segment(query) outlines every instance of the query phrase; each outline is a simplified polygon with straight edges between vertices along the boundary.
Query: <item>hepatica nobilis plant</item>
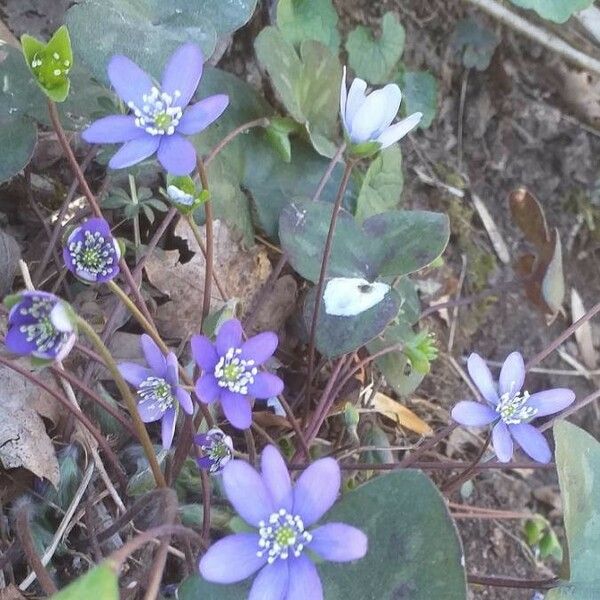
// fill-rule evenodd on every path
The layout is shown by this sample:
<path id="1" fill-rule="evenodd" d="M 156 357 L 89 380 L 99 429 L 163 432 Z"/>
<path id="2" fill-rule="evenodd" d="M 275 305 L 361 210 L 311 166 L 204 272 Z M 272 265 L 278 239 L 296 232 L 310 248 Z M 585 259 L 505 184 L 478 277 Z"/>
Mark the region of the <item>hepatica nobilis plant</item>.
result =
<path id="1" fill-rule="evenodd" d="M 448 391 L 425 385 L 417 394 L 429 396 L 427 402 L 410 402 L 422 380 L 435 368 L 443 325 L 433 306 L 422 313 L 420 294 L 454 280 L 453 262 L 443 259 L 452 228 L 437 198 L 402 196 L 403 181 L 414 175 L 403 167 L 403 152 L 417 150 L 440 105 L 447 106 L 432 74 L 409 62 L 423 52 L 403 51 L 406 34 L 395 12 L 385 14 L 375 36 L 362 25 L 345 32 L 342 51 L 334 2 L 275 1 L 269 24 L 248 44 L 227 46 L 252 15 L 256 0 L 229 2 L 79 1 L 67 10 L 66 23 L 47 42 L 23 35 L 23 53 L 11 45 L 2 46 L 0 182 L 13 176 L 39 219 L 11 212 L 0 238 L 0 288 L 7 290 L 0 322 L 6 352 L 0 353 L 0 460 L 5 471 L 18 467 L 50 482 L 33 511 L 22 512 L 31 498 L 14 503 L 15 520 L 6 518 L 7 536 L 19 539 L 26 521 L 38 540 L 53 539 L 67 525 L 64 544 L 82 551 L 88 565 L 89 528 L 76 527 L 67 506 L 89 491 L 95 499 L 81 510 L 106 520 L 97 536 L 102 543 L 115 533 L 124 539 L 118 550 L 73 583 L 57 557 L 18 584 L 36 596 L 54 596 L 57 587 L 73 586 L 64 597 L 91 598 L 104 588 L 119 596 L 118 571 L 134 573 L 141 598 L 175 595 L 178 599 L 335 600 L 406 598 L 465 600 L 468 580 L 510 586 L 514 580 L 469 577 L 455 520 L 456 490 L 469 478 L 477 490 L 468 503 L 486 499 L 481 472 L 557 468 L 564 493 L 566 537 L 581 529 L 572 518 L 598 513 L 600 451 L 593 440 L 571 449 L 559 432 L 572 426 L 558 421 L 594 400 L 594 393 L 577 403 L 570 388 L 525 385 L 526 369 L 520 352 L 508 355 L 496 379 L 481 356 L 471 353 L 466 368 L 479 397 L 448 397 Z M 560 240 L 538 202 L 522 193 L 510 205 L 535 232 L 536 259 L 525 290 L 531 298 L 532 286 L 551 296 L 536 304 L 560 314 L 559 286 Z M 450 461 L 446 436 L 457 426 L 485 428 L 490 435 L 477 451 L 460 447 Z M 535 537 L 533 553 L 541 560 L 554 536 L 553 518 L 541 516 L 544 532 Z M 14 553 L 10 566 L 16 577 L 31 571 L 30 552 Z M 578 548 L 595 557 L 600 550 L 569 540 L 569 554 L 576 563 Z M 563 333 L 529 361 L 536 364 L 566 339 Z M 37 198 L 38 181 L 51 181 L 56 198 Z M 9 244 L 11 230 L 25 241 L 20 262 Z M 127 569 L 119 569 L 141 546 L 157 539 Z M 427 144 L 433 148 L 442 126 L 429 129 Z M 454 406 L 447 423 L 438 423 L 448 401 Z M 566 332 L 570 334 L 596 313 L 592 309 Z M 224 63 L 247 75 L 246 79 L 220 68 Z M 45 143 L 36 148 L 38 119 Z M 453 257 L 465 251 L 456 235 Z M 120 526 L 131 520 L 146 532 Z M 576 567 L 568 589 L 578 588 Z M 243 40 L 263 21 L 254 19 Z M 538 578 L 515 587 L 536 587 Z M 554 424 L 554 440 L 543 432 Z M 496 457 L 486 458 L 490 442 Z M 545 573 L 557 567 L 546 560 Z"/>

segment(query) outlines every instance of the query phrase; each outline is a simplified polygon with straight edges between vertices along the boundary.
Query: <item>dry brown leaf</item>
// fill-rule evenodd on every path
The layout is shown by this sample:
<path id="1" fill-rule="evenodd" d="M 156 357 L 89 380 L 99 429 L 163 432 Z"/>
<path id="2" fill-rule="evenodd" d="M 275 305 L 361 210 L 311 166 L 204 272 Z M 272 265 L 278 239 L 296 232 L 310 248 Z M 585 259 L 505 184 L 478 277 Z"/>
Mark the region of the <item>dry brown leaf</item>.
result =
<path id="1" fill-rule="evenodd" d="M 587 368 L 591 370 L 597 368 L 598 356 L 593 343 L 593 338 L 591 324 L 587 321 L 575 330 L 575 336 L 582 361 Z M 586 312 L 582 299 L 576 289 L 572 287 L 571 296 L 571 313 L 573 323 L 579 320 Z"/>
<path id="2" fill-rule="evenodd" d="M 0 600 L 26 600 L 25 596 L 23 596 L 17 587 L 12 584 L 10 584 L 7 588 L 0 590 Z"/>
<path id="3" fill-rule="evenodd" d="M 170 337 L 185 337 L 198 329 L 201 318 L 205 261 L 189 225 L 185 220 L 181 220 L 174 233 L 187 241 L 189 247 L 195 254 L 189 262 L 181 265 L 179 251 L 155 252 L 148 257 L 145 268 L 149 279 L 154 286 L 170 297 L 170 301 L 160 306 L 157 311 L 156 320 L 159 330 Z M 241 303 L 244 311 L 250 306 L 254 297 L 268 277 L 271 271 L 271 266 L 265 248 L 257 246 L 246 250 L 221 221 L 214 221 L 214 269 L 228 298 L 237 298 Z M 211 312 L 224 305 L 215 285 L 212 285 Z"/>
<path id="4" fill-rule="evenodd" d="M 55 421 L 59 418 L 57 404 L 53 398 L 31 382 L 7 367 L 0 365 L 0 460 L 6 469 L 23 467 L 36 475 L 47 479 L 56 486 L 59 481 L 59 467 L 52 442 L 46 431 L 41 415 Z M 55 385 L 50 375 L 42 374 L 41 377 L 50 385 Z M 21 363 L 22 367 L 26 365 L 25 361 Z"/>
<path id="5" fill-rule="evenodd" d="M 255 320 L 252 330 L 246 333 L 253 334 L 260 331 L 269 330 L 279 330 L 293 312 L 295 308 L 297 295 L 297 283 L 293 276 L 289 275 L 285 275 L 278 279 L 273 287 L 272 291 L 259 308 Z"/>
<path id="6" fill-rule="evenodd" d="M 386 417 L 396 422 L 397 424 L 421 435 L 430 436 L 433 432 L 430 426 L 407 407 L 394 400 L 381 392 L 377 392 L 372 398 L 370 402 L 375 410 Z"/>

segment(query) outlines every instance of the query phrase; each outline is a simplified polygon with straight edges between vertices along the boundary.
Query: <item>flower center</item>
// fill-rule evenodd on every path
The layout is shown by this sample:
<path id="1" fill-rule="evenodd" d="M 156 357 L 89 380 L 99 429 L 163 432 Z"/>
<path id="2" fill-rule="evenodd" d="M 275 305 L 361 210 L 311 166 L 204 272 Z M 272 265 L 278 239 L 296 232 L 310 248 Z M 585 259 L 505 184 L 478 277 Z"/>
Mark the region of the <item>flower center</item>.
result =
<path id="1" fill-rule="evenodd" d="M 19 309 L 20 314 L 24 316 L 30 316 L 37 320 L 33 323 L 19 326 L 19 331 L 25 334 L 26 342 L 34 342 L 38 352 L 44 353 L 66 342 L 70 333 L 58 331 L 50 319 L 50 314 L 54 307 L 54 303 L 44 298 L 34 297 L 31 307 L 23 307 Z"/>
<path id="2" fill-rule="evenodd" d="M 150 92 L 142 96 L 144 104 L 140 107 L 135 105 L 133 101 L 127 103 L 128 107 L 134 112 L 136 125 L 152 135 L 172 135 L 182 116 L 182 108 L 178 106 L 173 106 L 174 100 L 181 96 L 181 92 L 177 89 L 172 95 L 161 91 L 154 85 Z"/>
<path id="3" fill-rule="evenodd" d="M 254 383 L 254 377 L 258 371 L 253 360 L 246 360 L 240 359 L 241 349 L 237 348 L 230 348 L 225 355 L 221 357 L 219 361 L 215 367 L 214 374 L 220 387 L 227 388 L 233 392 L 244 394 L 248 394 L 248 385 Z"/>
<path id="4" fill-rule="evenodd" d="M 506 424 L 518 424 L 529 421 L 537 414 L 538 410 L 532 406 L 527 406 L 527 402 L 530 396 L 526 390 L 522 395 L 518 394 L 513 396 L 508 392 L 501 396 L 500 401 L 496 407 L 496 411 L 500 414 L 501 420 Z"/>
<path id="5" fill-rule="evenodd" d="M 150 376 L 140 384 L 138 388 L 137 394 L 140 398 L 140 404 L 144 403 L 148 403 L 152 405 L 158 405 L 159 409 L 163 412 L 172 407 L 174 402 L 171 385 L 165 379 L 153 376 Z"/>
<path id="6" fill-rule="evenodd" d="M 69 244 L 68 250 L 77 271 L 83 271 L 95 275 L 108 276 L 114 271 L 114 265 L 118 258 L 116 249 L 112 240 L 106 240 L 99 232 L 85 231 L 83 240 L 74 241 Z"/>
<path id="7" fill-rule="evenodd" d="M 304 529 L 304 525 L 300 516 L 290 514 L 284 508 L 271 514 L 267 522 L 259 521 L 259 549 L 256 556 L 261 557 L 267 554 L 267 561 L 270 565 L 278 558 L 287 559 L 291 553 L 296 557 L 300 556 L 304 548 L 312 539 L 312 535 Z"/>

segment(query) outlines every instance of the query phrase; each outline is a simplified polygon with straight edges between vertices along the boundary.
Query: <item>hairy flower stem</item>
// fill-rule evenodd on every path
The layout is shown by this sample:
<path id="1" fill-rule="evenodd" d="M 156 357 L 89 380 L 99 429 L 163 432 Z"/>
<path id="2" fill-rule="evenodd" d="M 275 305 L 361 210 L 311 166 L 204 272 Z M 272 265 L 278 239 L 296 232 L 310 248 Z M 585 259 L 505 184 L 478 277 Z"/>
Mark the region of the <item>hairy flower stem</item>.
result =
<path id="1" fill-rule="evenodd" d="M 49 113 L 52 125 L 58 137 L 62 149 L 79 184 L 94 214 L 98 217 L 103 218 L 102 212 L 94 195 L 89 186 L 82 170 L 71 148 L 61 123 L 56 105 L 53 101 L 48 100 Z M 124 278 L 136 300 L 136 302 L 146 317 L 150 317 L 147 307 L 131 273 L 124 257 L 121 257 L 119 264 Z"/>
<path id="2" fill-rule="evenodd" d="M 330 258 L 333 241 L 338 215 L 340 211 L 347 186 L 356 161 L 349 160 L 346 164 L 343 176 L 338 190 L 333 209 L 328 233 L 324 249 L 319 278 L 316 290 L 315 303 L 311 323 L 308 346 L 308 355 L 307 374 L 306 378 L 307 384 L 304 408 L 304 414 L 305 420 L 310 411 L 311 391 L 315 354 L 315 339 L 318 320 L 329 259 Z"/>
<path id="3" fill-rule="evenodd" d="M 204 204 L 205 210 L 205 229 L 206 233 L 205 274 L 203 294 L 202 312 L 200 324 L 200 330 L 202 331 L 204 322 L 210 311 L 213 264 L 214 246 L 213 221 L 212 204 L 210 197 Z M 202 159 L 198 156 L 197 165 L 197 170 L 203 191 L 209 191 L 208 176 Z"/>
<path id="4" fill-rule="evenodd" d="M 265 117 L 263 117 L 244 123 L 227 134 L 209 153 L 203 161 L 206 168 L 222 150 L 239 135 L 248 131 L 249 129 L 259 127 L 268 127 L 270 123 L 269 119 Z"/>
<path id="5" fill-rule="evenodd" d="M 132 418 L 133 423 L 147 458 L 156 483 L 158 487 L 166 487 L 166 482 L 155 453 L 154 448 L 145 426 L 139 415 L 136 402 L 127 384 L 119 372 L 117 365 L 108 349 L 93 328 L 81 317 L 77 317 L 77 326 L 86 336 L 103 359 L 116 384 Z"/>
<path id="6" fill-rule="evenodd" d="M 477 455 L 471 463 L 465 470 L 454 477 L 444 484 L 441 489 L 442 493 L 449 495 L 461 486 L 476 470 L 477 465 L 479 464 L 491 442 L 491 431 L 487 436 L 483 445 Z"/>

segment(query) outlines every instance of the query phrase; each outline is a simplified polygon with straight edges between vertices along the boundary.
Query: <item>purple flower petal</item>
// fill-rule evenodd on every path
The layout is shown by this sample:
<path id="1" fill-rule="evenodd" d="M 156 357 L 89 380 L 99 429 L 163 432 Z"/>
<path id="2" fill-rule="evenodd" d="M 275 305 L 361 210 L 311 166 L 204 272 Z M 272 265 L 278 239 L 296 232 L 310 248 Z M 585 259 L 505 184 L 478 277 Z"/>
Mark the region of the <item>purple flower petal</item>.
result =
<path id="1" fill-rule="evenodd" d="M 476 353 L 472 353 L 468 359 L 467 366 L 469 374 L 471 378 L 485 399 L 494 406 L 498 404 L 499 399 L 495 384 L 491 373 L 485 361 Z"/>
<path id="2" fill-rule="evenodd" d="M 189 103 L 197 88 L 202 75 L 204 58 L 200 48 L 195 43 L 187 43 L 180 46 L 170 57 L 163 71 L 161 89 L 165 92 L 174 97 L 173 105 L 184 107 Z"/>
<path id="3" fill-rule="evenodd" d="M 522 355 L 518 352 L 512 352 L 505 360 L 501 369 L 499 380 L 499 395 L 501 396 L 508 392 L 512 396 L 516 394 L 522 389 L 525 377 L 525 367 Z"/>
<path id="4" fill-rule="evenodd" d="M 35 340 L 27 341 L 27 335 L 19 330 L 19 325 L 15 325 L 9 329 L 5 337 L 5 344 L 9 350 L 13 353 L 21 355 L 27 355 L 37 350 L 37 345 Z"/>
<path id="5" fill-rule="evenodd" d="M 137 405 L 138 412 L 142 421 L 145 423 L 149 423 L 154 422 L 162 418 L 165 412 L 160 406 L 159 402 L 145 401 L 139 401 Z"/>
<path id="6" fill-rule="evenodd" d="M 109 167 L 116 169 L 126 168 L 142 161 L 155 153 L 159 146 L 160 140 L 160 136 L 153 136 L 146 133 L 142 137 L 126 142 L 113 156 L 109 162 Z"/>
<path id="7" fill-rule="evenodd" d="M 225 416 L 230 423 L 239 430 L 247 429 L 251 426 L 252 420 L 252 414 L 250 401 L 247 396 L 224 389 L 221 393 L 221 405 Z"/>
<path id="8" fill-rule="evenodd" d="M 311 531 L 312 539 L 309 546 L 310 549 L 326 560 L 338 562 L 345 562 L 359 559 L 365 556 L 368 546 L 368 538 L 363 532 L 356 528 L 346 524 L 340 523 L 329 523 Z"/>
<path id="9" fill-rule="evenodd" d="M 209 404 L 215 401 L 219 395 L 222 389 L 218 385 L 217 380 L 213 374 L 204 374 L 195 382 L 195 392 L 199 400 L 205 404 Z"/>
<path id="10" fill-rule="evenodd" d="M 136 363 L 125 362 L 119 363 L 118 367 L 119 371 L 124 379 L 133 386 L 137 388 L 145 380 L 152 375 L 152 371 Z"/>
<path id="11" fill-rule="evenodd" d="M 202 557 L 199 563 L 199 569 L 202 577 L 208 581 L 224 584 L 230 584 L 244 580 L 266 564 L 266 555 L 262 557 L 257 556 L 259 537 L 257 533 L 240 533 L 223 538 L 212 545 Z"/>
<path id="12" fill-rule="evenodd" d="M 289 559 L 289 579 L 288 590 L 286 600 L 323 600 L 323 593 L 321 581 L 315 566 L 303 553 L 299 558 L 293 557 Z"/>
<path id="13" fill-rule="evenodd" d="M 260 372 L 254 376 L 254 382 L 248 385 L 248 392 L 254 397 L 264 399 L 279 395 L 282 391 L 284 386 L 282 381 L 279 377 L 267 372 Z"/>
<path id="14" fill-rule="evenodd" d="M 229 103 L 229 97 L 223 93 L 205 98 L 198 102 L 188 107 L 181 118 L 177 127 L 177 132 L 187 135 L 191 135 L 199 133 L 205 129 L 219 117 L 225 110 Z"/>
<path id="15" fill-rule="evenodd" d="M 278 336 L 272 332 L 263 332 L 247 340 L 241 347 L 242 352 L 240 357 L 245 360 L 254 360 L 257 365 L 263 364 L 266 360 L 272 356 L 278 344 Z"/>
<path id="16" fill-rule="evenodd" d="M 187 175 L 193 171 L 196 166 L 196 159 L 197 157 L 195 149 L 191 142 L 175 132 L 174 134 L 162 136 L 158 150 L 157 158 L 166 171 L 171 174 L 181 176 Z"/>
<path id="17" fill-rule="evenodd" d="M 452 418 L 459 423 L 466 426 L 484 426 L 498 419 L 499 415 L 495 410 L 490 407 L 479 402 L 469 401 L 461 401 L 456 404 L 452 411 Z"/>
<path id="18" fill-rule="evenodd" d="M 276 509 L 284 508 L 289 513 L 292 509 L 293 501 L 291 481 L 287 467 L 280 453 L 275 446 L 269 445 L 264 448 L 261 457 L 261 471 L 264 482 L 271 495 Z"/>
<path id="19" fill-rule="evenodd" d="M 240 348 L 243 332 L 240 321 L 236 319 L 230 319 L 223 323 L 217 332 L 216 343 L 216 347 L 217 351 L 220 355 L 224 355 L 230 348 Z"/>
<path id="20" fill-rule="evenodd" d="M 176 418 L 176 410 L 173 408 L 168 408 L 165 412 L 162 418 L 161 427 L 162 445 L 164 449 L 170 449 L 173 439 L 175 430 Z"/>
<path id="21" fill-rule="evenodd" d="M 284 560 L 276 560 L 274 563 L 266 565 L 258 574 L 254 581 L 247 600 L 286 600 L 289 577 L 289 568 L 288 561 Z"/>
<path id="22" fill-rule="evenodd" d="M 111 58 L 107 69 L 109 78 L 112 85 L 116 92 L 126 105 L 132 101 L 137 107 L 142 107 L 144 103 L 143 99 L 143 95 L 149 93 L 154 84 L 148 74 L 143 71 L 138 65 L 125 56 L 121 55 L 116 55 Z"/>
<path id="23" fill-rule="evenodd" d="M 576 395 L 571 389 L 557 388 L 532 394 L 527 402 L 527 406 L 534 408 L 538 411 L 535 416 L 536 418 L 554 414 L 563 410 L 574 402 Z"/>
<path id="24" fill-rule="evenodd" d="M 536 461 L 543 463 L 549 463 L 552 457 L 552 453 L 547 441 L 541 432 L 533 426 L 527 423 L 509 425 L 509 430 L 513 437 L 524 452 Z"/>
<path id="25" fill-rule="evenodd" d="M 165 358 L 166 366 L 166 375 L 165 377 L 168 383 L 173 386 L 177 386 L 179 382 L 179 365 L 178 360 L 176 356 L 173 352 L 169 352 Z"/>
<path id="26" fill-rule="evenodd" d="M 180 386 L 175 386 L 175 395 L 177 399 L 179 404 L 184 412 L 189 415 L 192 415 L 194 411 L 193 403 L 189 392 Z"/>
<path id="27" fill-rule="evenodd" d="M 191 348 L 193 357 L 196 363 L 201 367 L 203 371 L 213 372 L 219 358 L 219 356 L 213 343 L 206 337 L 202 335 L 193 335 L 190 341 Z"/>
<path id="28" fill-rule="evenodd" d="M 135 117 L 123 115 L 111 115 L 95 121 L 85 130 L 81 134 L 83 139 L 89 143 L 120 143 L 135 139 L 144 135 L 145 130 L 135 125 Z"/>
<path id="29" fill-rule="evenodd" d="M 140 341 L 141 345 L 146 361 L 155 375 L 158 377 L 165 378 L 167 374 L 167 366 L 165 358 L 162 352 L 158 346 L 148 334 L 142 334 Z"/>
<path id="30" fill-rule="evenodd" d="M 312 463 L 300 476 L 294 488 L 294 502 L 293 513 L 301 516 L 306 527 L 310 526 L 318 520 L 331 508 L 338 496 L 341 480 L 340 468 L 337 462 L 331 458 L 323 458 Z"/>
<path id="31" fill-rule="evenodd" d="M 257 526 L 261 520 L 268 520 L 269 516 L 278 508 L 274 504 L 268 489 L 259 473 L 245 461 L 239 460 L 232 460 L 224 467 L 222 478 L 225 494 L 240 516 L 250 525 Z"/>
<path id="32" fill-rule="evenodd" d="M 513 453 L 513 444 L 511 435 L 507 426 L 504 422 L 501 421 L 496 424 L 492 430 L 492 442 L 494 450 L 500 462 L 508 462 L 512 459 Z"/>

